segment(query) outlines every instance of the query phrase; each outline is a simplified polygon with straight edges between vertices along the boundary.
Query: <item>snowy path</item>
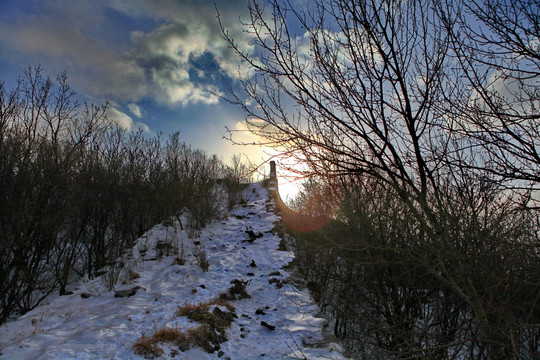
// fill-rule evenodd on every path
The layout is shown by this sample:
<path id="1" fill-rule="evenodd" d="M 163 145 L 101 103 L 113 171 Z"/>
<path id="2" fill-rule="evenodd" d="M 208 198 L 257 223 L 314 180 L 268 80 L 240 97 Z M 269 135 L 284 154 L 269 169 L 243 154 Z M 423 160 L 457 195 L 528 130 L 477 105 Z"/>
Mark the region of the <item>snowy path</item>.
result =
<path id="1" fill-rule="evenodd" d="M 232 301 L 237 317 L 226 331 L 228 341 L 221 343 L 221 352 L 208 353 L 197 347 L 181 353 L 176 346 L 166 343 L 159 344 L 163 352 L 162 359 L 218 359 L 218 353 L 222 359 L 344 359 L 337 344 L 331 343 L 325 349 L 305 346 L 323 340 L 322 329 L 326 320 L 313 316 L 319 311 L 306 291 L 300 291 L 286 281 L 289 274 L 282 268 L 292 260 L 292 253 L 277 250 L 280 238 L 271 232 L 278 218 L 268 209 L 268 194 L 259 184 L 246 189 L 247 207 L 237 207 L 228 218 L 207 226 L 198 239 L 187 239 L 185 232 L 176 232 L 162 225 L 155 226 L 138 244 L 133 251 L 133 270 L 141 276 L 122 287 L 129 289 L 138 284 L 140 288 L 134 296 L 115 299 L 113 291 L 108 291 L 100 278 L 79 284 L 73 295 L 58 297 L 49 304 L 40 306 L 16 320 L 0 327 L 0 359 L 143 359 L 134 353 L 132 346 L 142 333 L 151 335 L 153 331 L 165 327 L 187 329 L 198 325 L 184 317 L 175 316 L 175 311 L 184 304 L 196 304 L 208 301 L 227 291 L 234 279 L 247 281 L 246 289 L 251 298 Z M 152 249 L 158 240 L 170 237 L 172 233 L 187 245 L 186 265 L 173 264 L 174 256 L 166 256 L 158 260 L 152 260 Z M 194 242 L 200 242 L 199 247 L 206 250 L 210 266 L 207 272 L 202 271 L 193 255 Z M 248 226 L 263 236 L 250 242 L 245 230 Z M 150 248 L 143 258 L 139 250 L 145 242 Z M 260 325 L 262 321 L 275 327 L 274 331 Z M 81 298 L 81 293 L 91 294 L 90 298 Z M 254 260 L 256 267 L 249 266 Z"/>

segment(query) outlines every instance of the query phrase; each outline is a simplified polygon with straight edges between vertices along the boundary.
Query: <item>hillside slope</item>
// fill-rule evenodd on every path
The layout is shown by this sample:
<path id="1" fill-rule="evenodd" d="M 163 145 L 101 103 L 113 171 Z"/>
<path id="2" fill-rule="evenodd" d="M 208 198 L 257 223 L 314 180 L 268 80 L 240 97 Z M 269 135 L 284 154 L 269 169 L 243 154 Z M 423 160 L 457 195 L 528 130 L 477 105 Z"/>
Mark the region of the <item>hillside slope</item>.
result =
<path id="1" fill-rule="evenodd" d="M 221 338 L 215 344 L 215 351 L 208 353 L 198 344 L 193 343 L 186 347 L 172 340 L 155 341 L 153 346 L 159 359 L 343 359 L 340 346 L 322 336 L 326 320 L 315 316 L 319 310 L 305 290 L 299 290 L 287 281 L 289 274 L 282 268 L 294 258 L 292 253 L 278 250 L 280 238 L 271 231 L 278 218 L 272 211 L 267 192 L 259 183 L 247 188 L 244 197 L 248 204 L 234 209 L 228 218 L 211 224 L 204 229 L 198 238 L 189 239 L 177 224 L 156 226 L 140 239 L 130 255 L 126 255 L 122 270 L 117 269 L 118 277 L 126 283 L 116 286 L 115 290 L 128 290 L 128 297 L 115 297 L 115 291 L 109 291 L 105 285 L 113 276 L 109 274 L 93 280 L 78 283 L 72 295 L 58 297 L 0 328 L 0 359 L 142 359 L 133 346 L 144 333 L 148 341 L 158 330 L 173 329 L 185 333 L 201 325 L 195 314 L 203 309 L 203 316 L 228 314 L 231 321 L 223 331 L 227 339 Z M 166 246 L 157 246 L 165 241 L 185 248 L 184 266 L 175 262 L 176 255 L 166 256 L 169 250 Z M 249 297 L 241 296 L 228 289 L 242 289 L 244 285 Z M 209 262 L 208 272 L 203 271 L 199 265 L 201 259 Z M 212 300 L 221 297 L 221 301 Z M 184 313 L 178 311 L 180 306 Z"/>

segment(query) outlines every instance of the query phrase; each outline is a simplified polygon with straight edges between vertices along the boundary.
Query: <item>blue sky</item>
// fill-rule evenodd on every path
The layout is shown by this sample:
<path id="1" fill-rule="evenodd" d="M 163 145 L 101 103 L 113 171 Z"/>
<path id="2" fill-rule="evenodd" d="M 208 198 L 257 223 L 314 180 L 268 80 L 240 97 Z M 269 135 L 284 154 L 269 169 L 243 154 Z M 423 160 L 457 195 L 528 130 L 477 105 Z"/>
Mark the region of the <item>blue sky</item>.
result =
<path id="1" fill-rule="evenodd" d="M 111 106 L 108 116 L 123 126 L 132 129 L 143 126 L 150 135 L 160 132 L 167 134 L 180 129 L 183 141 L 211 153 L 216 153 L 226 160 L 234 153 L 245 152 L 257 163 L 263 155 L 259 149 L 236 147 L 222 139 L 226 127 L 233 129 L 242 128 L 243 114 L 241 110 L 224 102 L 218 95 L 227 93 L 227 87 L 238 87 L 238 76 L 250 76 L 250 71 L 231 50 L 222 38 L 213 0 L 26 0 L 10 1 L 0 0 L 0 80 L 5 81 L 9 88 L 13 87 L 17 78 L 27 65 L 41 65 L 46 73 L 52 77 L 65 70 L 68 74 L 70 84 L 78 93 L 82 100 L 99 104 L 109 100 Z M 243 0 L 216 0 L 224 22 L 243 50 L 252 50 L 248 36 L 242 31 L 239 19 L 247 15 L 247 2 Z"/>

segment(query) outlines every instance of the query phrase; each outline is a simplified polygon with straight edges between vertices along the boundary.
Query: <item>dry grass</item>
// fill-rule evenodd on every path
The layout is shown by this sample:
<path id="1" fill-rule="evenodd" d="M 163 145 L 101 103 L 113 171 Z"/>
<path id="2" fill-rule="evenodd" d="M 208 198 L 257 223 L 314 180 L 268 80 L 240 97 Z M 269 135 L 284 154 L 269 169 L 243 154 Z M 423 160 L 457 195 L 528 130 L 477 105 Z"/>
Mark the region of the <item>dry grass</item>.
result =
<path id="1" fill-rule="evenodd" d="M 236 279 L 236 280 L 231 281 L 232 286 L 228 289 L 226 293 L 219 294 L 219 298 L 223 300 L 233 301 L 252 297 L 247 293 L 246 289 L 246 286 L 247 282 L 244 282 Z"/>
<path id="2" fill-rule="evenodd" d="M 208 311 L 209 307 L 213 305 L 226 307 L 229 312 L 235 312 L 235 307 L 224 299 L 220 298 L 216 298 L 207 302 L 196 304 L 186 303 L 178 308 L 176 312 L 175 311 L 175 316 L 187 316 L 198 308 Z"/>
<path id="3" fill-rule="evenodd" d="M 180 330 L 176 328 L 171 328 L 165 327 L 165 328 L 158 330 L 152 337 L 156 342 L 161 343 L 165 342 L 172 343 L 176 345 L 184 344 L 188 343 L 188 338 L 185 333 Z"/>
<path id="4" fill-rule="evenodd" d="M 188 329 L 186 338 L 189 344 L 199 346 L 209 353 L 212 353 L 220 349 L 220 343 L 227 341 L 226 331 L 237 316 L 236 315 L 234 306 L 219 297 L 208 302 L 197 304 L 193 304 L 187 303 L 179 307 L 175 313 L 176 316 L 185 316 L 191 320 L 200 323 L 199 327 Z M 211 312 L 210 309 L 214 304 L 215 306 Z M 220 306 L 228 310 L 221 310 Z"/>
<path id="5" fill-rule="evenodd" d="M 213 327 L 207 324 L 203 324 L 195 328 L 188 329 L 188 334 L 192 343 L 195 345 L 199 346 L 207 352 L 212 353 L 220 349 L 220 343 L 227 341 L 224 330 L 218 331 Z"/>
<path id="6" fill-rule="evenodd" d="M 203 305 L 203 303 L 202 303 L 198 305 L 194 304 L 186 303 L 178 308 L 175 313 L 175 316 L 179 317 L 183 316 L 187 316 L 190 313 L 194 311 L 198 307 Z"/>
<path id="7" fill-rule="evenodd" d="M 224 306 L 231 312 L 235 312 L 235 307 L 231 304 L 219 298 L 214 300 L 216 305 Z"/>
<path id="8" fill-rule="evenodd" d="M 161 343 L 169 343 L 175 345 L 182 351 L 187 351 L 193 346 L 199 346 L 208 353 L 212 353 L 220 349 L 220 343 L 227 341 L 224 325 L 231 323 L 210 313 L 205 313 L 211 315 L 197 319 L 207 321 L 209 323 L 204 323 L 197 327 L 191 328 L 184 332 L 178 329 L 166 327 L 157 331 L 151 336 L 142 335 L 135 343 L 132 347 L 135 353 L 149 359 L 161 356 L 165 352 L 157 345 Z"/>
<path id="9" fill-rule="evenodd" d="M 151 336 L 146 336 L 144 333 L 135 343 L 132 347 L 135 353 L 149 359 L 160 356 L 165 352 L 157 345 L 160 343 L 170 343 L 177 346 L 180 350 L 184 351 L 188 350 L 193 342 L 190 336 L 185 334 L 184 332 L 177 328 L 165 327 L 159 330 L 158 330 Z"/>
<path id="10" fill-rule="evenodd" d="M 159 356 L 163 354 L 163 350 L 159 347 L 158 347 L 156 342 L 154 341 L 153 337 L 148 337 L 144 334 L 133 344 L 132 348 L 135 354 L 142 356 L 148 359 L 152 359 Z"/>
<path id="11" fill-rule="evenodd" d="M 130 280 L 134 280 L 140 278 L 140 274 L 135 271 L 131 269 L 129 271 L 129 276 Z"/>
<path id="12" fill-rule="evenodd" d="M 235 307 L 228 302 L 226 298 L 232 297 L 236 298 L 239 293 L 249 297 L 245 291 L 245 283 L 239 282 L 229 289 L 226 297 L 224 293 L 218 297 L 207 302 L 196 304 L 187 303 L 179 307 L 175 312 L 175 316 L 184 316 L 201 324 L 200 326 L 189 329 L 185 332 L 177 328 L 171 328 L 165 327 L 156 331 L 151 337 L 144 334 L 133 344 L 133 349 L 135 353 L 150 359 L 160 356 L 165 352 L 157 345 L 163 343 L 169 343 L 175 345 L 182 351 L 188 350 L 193 346 L 199 346 L 210 354 L 220 349 L 220 343 L 227 341 L 226 331 L 237 316 L 235 312 Z M 225 312 L 220 307 L 226 308 Z M 215 307 L 210 311 L 211 306 Z"/>

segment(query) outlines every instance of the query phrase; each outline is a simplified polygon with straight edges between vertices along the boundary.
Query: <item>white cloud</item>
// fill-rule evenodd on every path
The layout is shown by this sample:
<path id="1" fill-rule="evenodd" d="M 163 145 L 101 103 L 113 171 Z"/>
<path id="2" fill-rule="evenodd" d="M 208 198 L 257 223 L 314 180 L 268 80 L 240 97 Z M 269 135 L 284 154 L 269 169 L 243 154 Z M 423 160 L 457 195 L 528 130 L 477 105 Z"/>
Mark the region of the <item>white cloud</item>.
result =
<path id="1" fill-rule="evenodd" d="M 153 94 L 158 101 L 170 104 L 177 104 L 186 105 L 192 103 L 198 103 L 209 104 L 218 102 L 220 93 L 217 87 L 213 84 L 197 82 L 192 79 L 190 73 L 191 71 L 202 79 L 207 77 L 203 69 L 199 69 L 193 66 L 193 61 L 206 54 L 211 54 L 212 58 L 227 75 L 232 78 L 236 78 L 243 72 L 239 71 L 241 63 L 237 56 L 232 57 L 224 41 L 217 41 L 217 36 L 206 23 L 195 21 L 182 23 L 170 23 L 162 25 L 153 31 L 146 34 L 138 33 L 132 35 L 137 48 L 135 56 L 137 62 L 149 76 L 154 85 Z"/>
<path id="2" fill-rule="evenodd" d="M 114 123 L 115 123 L 121 127 L 129 131 L 133 128 L 134 123 L 132 118 L 128 115 L 124 113 L 113 107 L 109 107 L 107 114 L 108 119 Z"/>
<path id="3" fill-rule="evenodd" d="M 142 117 L 143 113 L 142 114 L 142 109 L 138 105 L 134 103 L 131 103 L 127 105 L 127 106 L 129 110 L 135 117 L 140 118 Z"/>
<path id="4" fill-rule="evenodd" d="M 150 131 L 147 125 L 141 122 L 134 122 L 130 116 L 119 110 L 114 107 L 109 107 L 107 114 L 108 119 L 123 128 L 129 131 L 137 130 L 138 129 L 142 129 L 145 133 Z"/>
<path id="5" fill-rule="evenodd" d="M 185 65 L 190 56 L 198 56 L 207 51 L 211 52 L 222 70 L 233 79 L 250 74 L 252 70 L 238 57 L 223 38 L 222 32 L 216 19 L 216 11 L 214 7 L 214 1 L 201 1 L 196 3 L 167 0 L 114 0 L 111 6 L 117 10 L 135 17 L 147 17 L 155 19 L 164 20 L 164 24 L 144 35 L 139 32 L 133 34 L 132 38 L 140 40 L 144 36 L 146 44 L 151 52 L 169 56 L 173 55 Z M 241 50 L 252 53 L 254 49 L 251 36 L 242 30 L 239 18 L 247 13 L 247 4 L 241 1 L 234 0 L 222 1 L 217 3 L 222 18 L 229 33 Z"/>
<path id="6" fill-rule="evenodd" d="M 194 66 L 193 61 L 208 53 L 219 69 L 211 68 L 214 73 L 218 71 L 232 78 L 238 78 L 239 74 L 249 75 L 251 71 L 229 47 L 222 37 L 221 30 L 216 20 L 216 13 L 213 0 L 193 2 L 166 0 L 112 0 L 108 2 L 89 2 L 81 0 L 53 0 L 39 4 L 39 16 L 22 14 L 8 23 L 0 24 L 0 57 L 6 53 L 12 61 L 18 55 L 17 61 L 24 64 L 41 63 L 51 73 L 67 70 L 71 76 L 72 84 L 78 89 L 96 97 L 134 103 L 146 96 L 171 106 L 197 103 L 210 104 L 219 102 L 217 80 L 203 67 Z M 239 14 L 247 10 L 246 3 L 235 0 L 223 0 L 218 2 L 224 20 L 229 21 L 228 28 L 242 50 L 249 51 L 253 49 L 249 36 L 240 29 Z M 128 33 L 109 36 L 118 29 L 108 16 L 111 9 L 133 20 L 157 24 L 152 30 L 143 30 L 138 29 Z M 128 36 L 129 40 L 121 42 L 117 39 Z M 130 110 L 132 115 L 138 118 L 138 112 Z"/>
<path id="7" fill-rule="evenodd" d="M 145 124 L 141 122 L 135 122 L 134 124 L 134 128 L 137 129 L 142 129 L 143 131 L 144 132 L 149 133 L 150 131 L 149 127 Z"/>

